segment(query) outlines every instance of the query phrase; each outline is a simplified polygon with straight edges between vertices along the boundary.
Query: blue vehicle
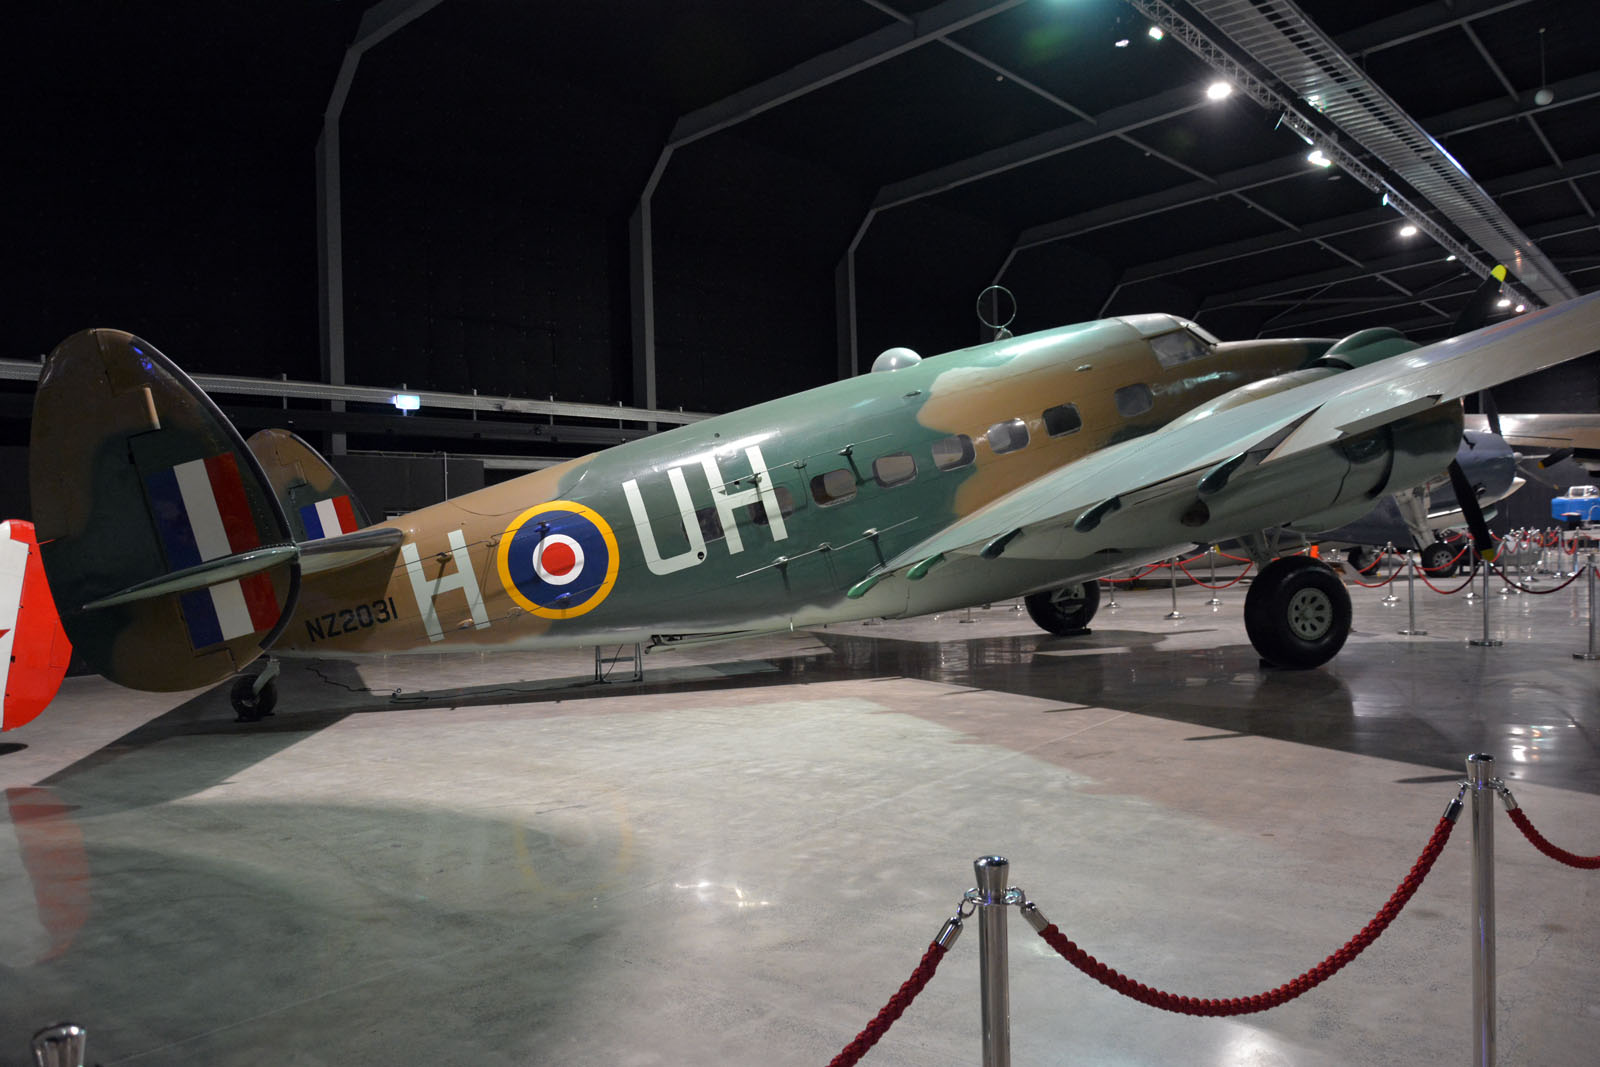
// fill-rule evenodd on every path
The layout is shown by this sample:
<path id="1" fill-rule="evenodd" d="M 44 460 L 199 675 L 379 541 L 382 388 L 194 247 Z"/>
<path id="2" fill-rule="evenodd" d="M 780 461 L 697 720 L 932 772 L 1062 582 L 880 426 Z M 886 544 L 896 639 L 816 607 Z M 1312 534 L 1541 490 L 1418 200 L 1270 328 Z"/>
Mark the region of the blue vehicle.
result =
<path id="1" fill-rule="evenodd" d="M 1570 487 L 1566 495 L 1556 497 L 1552 500 L 1551 507 L 1553 517 L 1564 523 L 1570 528 L 1593 523 L 1600 522 L 1600 486 L 1592 485 L 1580 485 Z"/>

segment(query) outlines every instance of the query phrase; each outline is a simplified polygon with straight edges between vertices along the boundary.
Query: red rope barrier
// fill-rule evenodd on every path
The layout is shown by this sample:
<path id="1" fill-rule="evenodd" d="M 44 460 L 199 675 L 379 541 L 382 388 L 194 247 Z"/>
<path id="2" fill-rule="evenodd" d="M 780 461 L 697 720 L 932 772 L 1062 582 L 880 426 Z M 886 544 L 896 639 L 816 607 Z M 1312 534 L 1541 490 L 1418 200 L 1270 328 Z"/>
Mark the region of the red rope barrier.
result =
<path id="1" fill-rule="evenodd" d="M 1371 922 L 1343 946 L 1320 963 L 1288 983 L 1270 991 L 1247 997 L 1209 999 L 1175 995 L 1142 985 L 1103 964 L 1073 943 L 1052 923 L 1038 934 L 1068 961 L 1088 975 L 1117 992 L 1149 1006 L 1176 1013 L 1205 1016 L 1232 1016 L 1264 1011 L 1294 999 L 1338 972 L 1378 938 L 1414 895 L 1447 842 L 1455 822 L 1448 817 L 1442 817 L 1414 866 Z"/>
<path id="2" fill-rule="evenodd" d="M 915 970 L 872 1021 L 835 1057 L 829 1063 L 829 1067 L 852 1067 L 873 1047 L 910 1005 L 931 979 L 947 950 L 945 946 L 932 942 Z"/>
<path id="3" fill-rule="evenodd" d="M 1537 831 L 1520 808 L 1514 808 L 1508 812 L 1511 821 L 1516 825 L 1535 848 L 1547 856 L 1565 865 L 1580 869 L 1593 870 L 1600 869 L 1600 856 L 1581 856 L 1567 851 L 1552 844 Z"/>
<path id="4" fill-rule="evenodd" d="M 1428 588 L 1443 595 L 1454 595 L 1469 587 L 1477 577 L 1478 560 L 1474 559 L 1473 566 L 1466 579 L 1458 586 L 1453 589 L 1447 590 L 1441 589 L 1428 580 L 1425 567 L 1420 569 L 1418 576 Z"/>
<path id="5" fill-rule="evenodd" d="M 1248 575 L 1253 566 L 1253 562 L 1247 564 L 1242 572 L 1230 581 L 1220 585 L 1209 584 L 1198 579 L 1180 562 L 1179 567 L 1192 583 L 1207 589 L 1218 590 L 1226 589 L 1240 581 Z"/>
<path id="6" fill-rule="evenodd" d="M 1493 567 L 1494 571 L 1507 586 L 1529 594 L 1542 595 L 1553 593 L 1565 588 L 1583 574 L 1586 568 L 1580 568 L 1564 582 L 1549 589 L 1536 589 L 1522 585 L 1511 580 L 1501 567 Z"/>
<path id="7" fill-rule="evenodd" d="M 1388 578 L 1381 582 L 1375 583 L 1365 583 L 1356 578 L 1350 579 L 1356 584 L 1364 588 L 1375 589 L 1382 588 L 1394 582 L 1403 569 L 1403 566 L 1396 566 Z M 1377 565 L 1379 561 L 1375 560 L 1373 566 Z M 1357 573 L 1363 573 L 1357 568 Z"/>
<path id="8" fill-rule="evenodd" d="M 1144 570 L 1139 573 L 1126 578 L 1119 579 L 1115 578 L 1105 578 L 1099 579 L 1100 581 L 1120 584 L 1125 584 L 1137 581 L 1162 568 L 1165 564 L 1159 562 L 1148 566 Z"/>

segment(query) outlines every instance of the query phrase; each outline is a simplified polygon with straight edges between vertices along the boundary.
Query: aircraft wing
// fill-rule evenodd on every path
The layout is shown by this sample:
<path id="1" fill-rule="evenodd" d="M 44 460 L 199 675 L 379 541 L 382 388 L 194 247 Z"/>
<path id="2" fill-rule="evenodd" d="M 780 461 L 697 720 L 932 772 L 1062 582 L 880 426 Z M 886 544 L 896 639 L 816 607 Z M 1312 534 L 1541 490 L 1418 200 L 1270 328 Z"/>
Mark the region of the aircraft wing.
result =
<path id="1" fill-rule="evenodd" d="M 1234 481 L 1248 479 L 1289 458 L 1457 400 L 1463 396 L 1600 349 L 1600 293 L 1594 293 L 1375 363 L 1195 418 L 1181 418 L 1152 434 L 1106 448 L 1040 477 L 989 504 L 889 560 L 880 574 L 911 566 L 941 554 L 977 554 L 998 549 L 1031 555 L 1024 536 L 1013 551 L 1004 540 L 1046 526 L 1057 536 L 1035 540 L 1042 547 L 1059 543 L 1060 527 L 1117 498 L 1119 508 L 1188 488 L 1229 460 L 1239 462 Z M 1164 533 L 1165 541 L 1185 539 L 1175 528 Z M 1296 498 L 1288 494 L 1283 505 L 1292 513 Z"/>

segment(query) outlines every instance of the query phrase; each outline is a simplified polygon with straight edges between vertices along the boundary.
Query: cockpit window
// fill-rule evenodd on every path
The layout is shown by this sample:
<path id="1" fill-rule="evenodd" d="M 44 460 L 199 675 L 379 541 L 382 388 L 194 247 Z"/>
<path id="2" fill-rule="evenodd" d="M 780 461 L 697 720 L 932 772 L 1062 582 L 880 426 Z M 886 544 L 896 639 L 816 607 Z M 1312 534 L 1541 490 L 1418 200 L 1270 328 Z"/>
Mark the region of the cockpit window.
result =
<path id="1" fill-rule="evenodd" d="M 1199 337 L 1187 330 L 1180 330 L 1151 338 L 1149 342 L 1163 368 L 1169 368 L 1208 355 L 1211 348 Z"/>

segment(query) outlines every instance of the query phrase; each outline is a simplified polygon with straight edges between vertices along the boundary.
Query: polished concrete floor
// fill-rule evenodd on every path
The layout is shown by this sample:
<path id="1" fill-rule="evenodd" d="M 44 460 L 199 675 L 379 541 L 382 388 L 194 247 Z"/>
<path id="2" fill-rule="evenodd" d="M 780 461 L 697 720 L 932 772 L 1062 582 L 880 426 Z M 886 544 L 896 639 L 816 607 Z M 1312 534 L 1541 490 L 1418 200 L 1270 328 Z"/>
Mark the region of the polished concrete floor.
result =
<path id="1" fill-rule="evenodd" d="M 971 860 L 991 852 L 1011 858 L 1011 880 L 1089 952 L 1150 985 L 1199 996 L 1249 995 L 1285 983 L 1355 934 L 1405 875 L 1452 795 L 1467 752 L 1492 752 L 1535 824 L 1573 851 L 1600 852 L 1600 663 L 1574 660 L 1588 638 L 1582 582 L 1551 596 L 1490 597 L 1496 648 L 1469 647 L 1482 615 L 1464 596 L 1419 595 L 1420 637 L 1399 637 L 1407 606 L 1355 588 L 1357 633 L 1334 663 L 1313 672 L 1262 672 L 1242 635 L 1239 585 L 1213 610 L 1203 589 L 1179 589 L 1176 621 L 1165 590 L 1123 591 L 1084 638 L 1043 636 L 1012 606 L 647 656 L 644 683 L 585 684 L 591 653 L 288 666 L 276 718 L 236 726 L 222 690 L 160 697 L 75 678 L 40 721 L 1 738 L 0 885 L 0 1064 L 25 1064 L 27 1034 L 62 1018 L 88 1026 L 90 1061 L 106 1064 L 820 1064 L 836 1054 L 906 977 L 973 879 Z M 1168 1016 L 1122 998 L 1073 971 L 1011 916 L 1013 1059 L 1020 1064 L 1430 1065 L 1470 1060 L 1469 825 L 1465 818 L 1431 877 L 1388 933 L 1351 966 L 1292 1005 L 1231 1021 Z M 1536 853 L 1498 818 L 1500 1063 L 1593 1064 L 1600 1034 L 1600 874 L 1563 869 Z M 927 990 L 866 1059 L 868 1065 L 978 1063 L 977 926 L 971 922 Z"/>

